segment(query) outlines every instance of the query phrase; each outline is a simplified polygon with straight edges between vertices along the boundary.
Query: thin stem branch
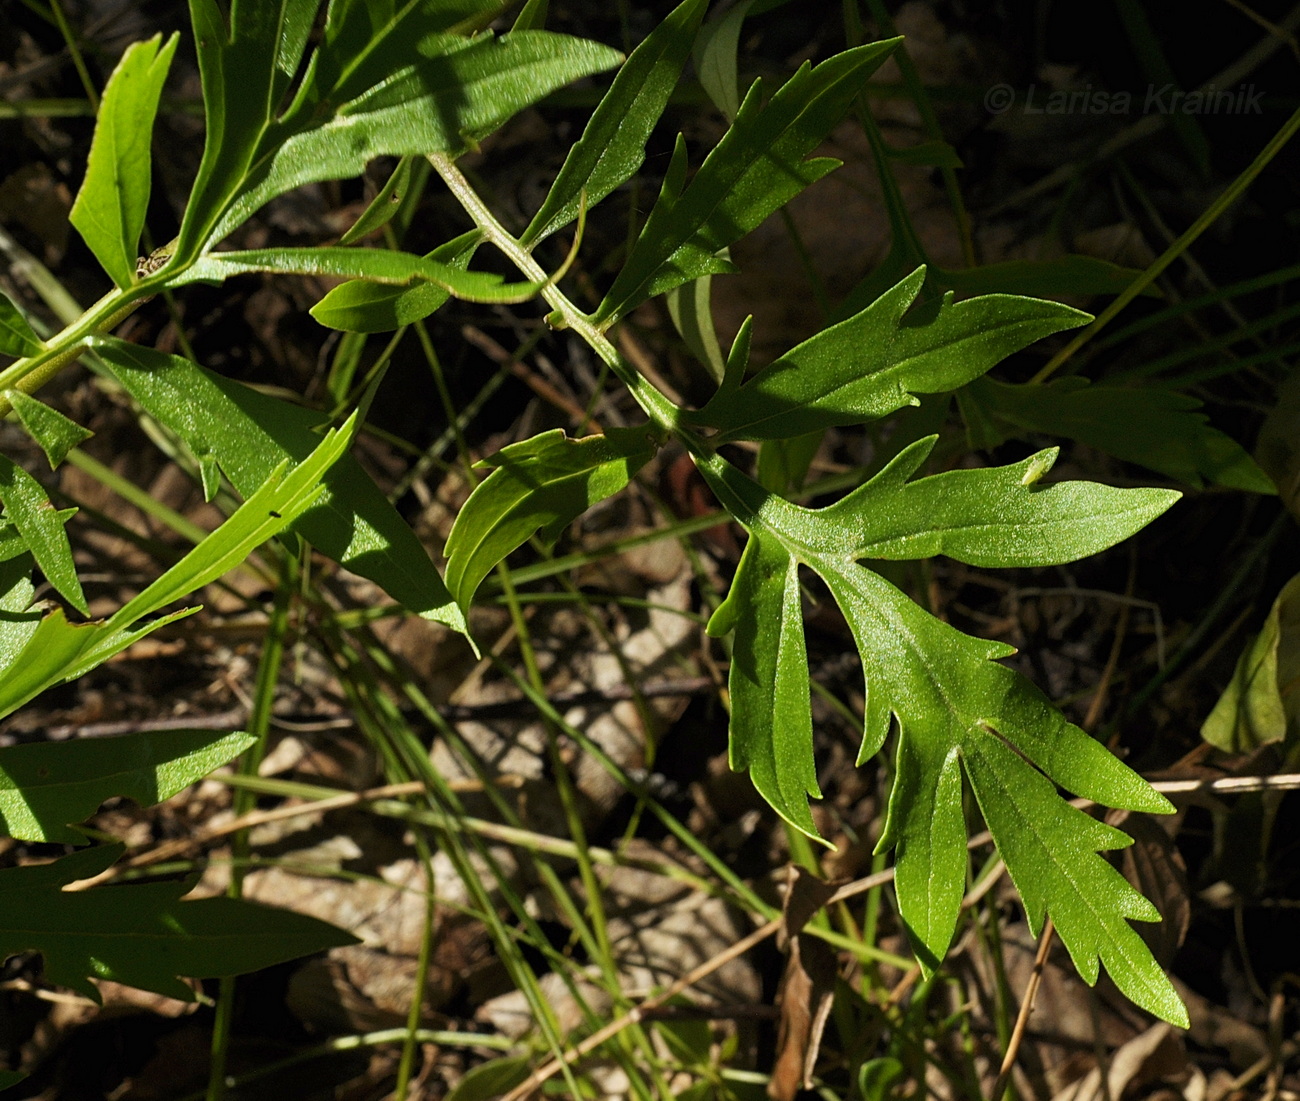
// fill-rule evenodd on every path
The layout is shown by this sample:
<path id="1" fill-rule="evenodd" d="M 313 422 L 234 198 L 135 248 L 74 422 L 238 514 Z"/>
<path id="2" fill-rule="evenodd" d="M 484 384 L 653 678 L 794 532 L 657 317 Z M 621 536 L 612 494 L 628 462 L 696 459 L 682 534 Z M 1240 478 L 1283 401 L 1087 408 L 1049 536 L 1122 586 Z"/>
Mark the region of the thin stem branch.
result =
<path id="1" fill-rule="evenodd" d="M 999 1101 L 1006 1091 L 1019 1049 L 1022 1043 L 1054 937 L 1054 926 L 1049 916 L 1045 923 L 1034 965 L 1014 1027 L 995 1084 L 989 1095 L 991 1101 Z"/>
<path id="2" fill-rule="evenodd" d="M 541 295 L 568 327 L 583 339 L 628 389 L 651 421 L 663 431 L 679 436 L 689 448 L 707 450 L 706 445 L 693 433 L 680 424 L 677 407 L 626 361 L 597 325 L 554 284 L 546 272 L 523 244 L 506 230 L 486 206 L 450 156 L 432 153 L 428 159 L 455 197 L 492 244 L 505 254 L 528 280 L 542 284 Z"/>

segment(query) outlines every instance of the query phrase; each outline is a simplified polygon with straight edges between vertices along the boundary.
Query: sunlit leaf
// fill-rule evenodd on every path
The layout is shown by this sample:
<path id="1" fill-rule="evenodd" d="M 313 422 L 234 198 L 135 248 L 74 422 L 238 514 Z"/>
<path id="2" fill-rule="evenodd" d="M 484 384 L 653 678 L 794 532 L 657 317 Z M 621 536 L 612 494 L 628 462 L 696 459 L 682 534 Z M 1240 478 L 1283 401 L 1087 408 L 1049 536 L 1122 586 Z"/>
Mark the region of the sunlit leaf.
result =
<path id="1" fill-rule="evenodd" d="M 84 845 L 86 836 L 70 826 L 93 815 L 107 798 L 125 795 L 144 807 L 163 801 L 231 760 L 255 741 L 248 734 L 181 729 L 139 732 L 112 738 L 86 738 L 0 748 L 0 831 L 16 839 Z"/>
<path id="2" fill-rule="evenodd" d="M 3 392 L 4 399 L 8 400 L 24 427 L 45 453 L 52 469 L 57 467 L 64 459 L 70 450 L 91 437 L 93 433 L 72 421 L 61 413 L 20 390 L 10 389 Z"/>
<path id="3" fill-rule="evenodd" d="M 144 226 L 151 186 L 151 137 L 160 94 L 180 37 L 174 33 L 164 44 L 161 34 L 127 48 L 104 91 L 97 119 L 87 171 L 68 218 L 115 283 L 123 289 L 135 281 L 138 244 Z"/>
<path id="4" fill-rule="evenodd" d="M 896 847 L 896 883 L 901 915 L 925 968 L 935 968 L 951 942 L 967 877 L 961 776 L 968 780 L 1037 932 L 1049 911 L 1083 978 L 1094 983 L 1101 961 L 1127 996 L 1163 1018 L 1186 1025 L 1186 1013 L 1167 978 L 1125 919 L 1158 920 L 1158 913 L 1097 853 L 1129 843 L 1126 836 L 1073 809 L 1057 792 L 1056 785 L 1109 805 L 1154 812 L 1170 810 L 1167 801 L 1103 747 L 1064 719 L 1029 681 L 996 661 L 1013 653 L 1010 647 L 969 637 L 930 615 L 858 560 L 882 549 L 891 558 L 943 553 L 985 565 L 1042 564 L 1069 560 L 1124 538 L 1174 502 L 1176 493 L 1147 489 L 1118 490 L 1078 482 L 1043 488 L 1036 483 L 1050 466 L 1051 452 L 999 471 L 961 470 L 908 482 L 933 443 L 930 439 L 908 449 L 871 482 L 840 502 L 820 510 L 806 510 L 766 491 L 716 455 L 696 462 L 720 500 L 751 534 L 732 593 L 709 625 L 713 634 L 736 630 L 730 675 L 732 760 L 750 768 L 756 784 L 783 818 L 812 834 L 806 796 L 816 790 L 797 570 L 803 564 L 822 576 L 857 641 L 866 679 L 863 760 L 880 750 L 893 723 L 899 731 L 896 777 L 881 847 Z M 1076 524 L 1069 504 L 1092 516 L 1093 524 Z"/>
<path id="5" fill-rule="evenodd" d="M 236 489 L 246 496 L 253 494 L 282 462 L 303 460 L 318 445 L 322 415 L 261 393 L 209 371 L 188 360 L 110 338 L 99 338 L 94 345 L 117 379 L 151 416 L 175 431 L 196 456 L 212 454 Z M 414 613 L 463 631 L 465 621 L 420 541 L 356 460 L 345 454 L 324 478 L 324 491 L 318 504 L 303 515 L 291 528 L 328 556 L 377 584 Z"/>
<path id="6" fill-rule="evenodd" d="M 41 617 L 41 611 L 31 609 L 35 591 L 31 578 L 32 559 L 26 552 L 25 544 L 21 544 L 21 548 L 16 554 L 0 559 L 0 669 L 12 664 L 36 631 Z"/>
<path id="7" fill-rule="evenodd" d="M 7 458 L 0 456 L 0 502 L 4 505 L 5 517 L 16 529 L 47 579 L 62 596 L 84 615 L 88 613 L 85 597 L 78 579 L 71 548 L 64 526 L 68 515 L 54 510 L 45 491 L 36 479 Z"/>
<path id="8" fill-rule="evenodd" d="M 220 282 L 235 274 L 261 271 L 342 277 L 401 286 L 425 281 L 459 298 L 482 303 L 506 303 L 528 301 L 541 289 L 541 283 L 506 283 L 503 277 L 492 273 L 468 271 L 432 258 L 386 249 L 320 247 L 316 248 L 289 248 L 220 252 L 210 254 L 193 265 L 176 281 L 176 285 L 198 281 Z"/>
<path id="9" fill-rule="evenodd" d="M 238 20 L 227 35 L 218 14 L 199 11 L 214 40 L 200 49 L 209 126 L 209 144 L 181 234 L 179 250 L 186 263 L 227 234 L 271 198 L 302 184 L 357 176 L 374 157 L 462 152 L 528 105 L 569 82 L 614 67 L 622 56 L 601 44 L 543 31 L 521 31 L 498 37 L 486 32 L 469 37 L 453 32 L 466 15 L 485 8 L 422 0 L 404 5 L 391 16 L 358 3 L 344 6 L 332 16 L 326 36 L 313 54 L 292 102 L 279 114 L 276 107 L 285 82 L 266 80 L 270 65 L 259 24 L 241 30 Z M 247 72 L 252 90 L 234 85 L 230 76 Z M 206 10 L 211 0 L 192 0 L 192 6 Z"/>
<path id="10" fill-rule="evenodd" d="M 554 543 L 567 525 L 592 505 L 625 487 L 634 473 L 651 457 L 657 445 L 653 432 L 645 428 L 611 429 L 605 434 L 571 441 L 558 429 L 509 446 L 484 462 L 493 469 L 462 507 L 446 543 L 448 588 L 462 608 L 467 608 L 484 577 L 499 562 L 536 533 L 545 543 Z"/>
<path id="11" fill-rule="evenodd" d="M 451 298 L 451 292 L 440 284 L 424 281 L 395 285 L 352 279 L 332 289 L 309 311 L 320 324 L 343 331 L 365 333 L 392 331 L 430 315 Z M 425 259 L 462 271 L 467 268 L 482 237 L 481 231 L 473 230 L 431 251 Z"/>
<path id="12" fill-rule="evenodd" d="M 809 810 L 808 798 L 821 798 L 816 776 L 809 694 L 808 659 L 804 640 L 798 563 L 775 538 L 752 532 L 726 599 L 711 619 L 707 630 L 715 637 L 736 631 L 728 686 L 732 716 L 729 761 L 734 770 L 748 770 L 758 792 L 788 821 L 810 836 L 818 835 Z"/>
<path id="13" fill-rule="evenodd" d="M 908 313 L 924 282 L 924 269 L 918 269 L 860 313 L 827 329 L 775 360 L 738 389 L 727 386 L 699 412 L 686 414 L 689 420 L 719 428 L 723 439 L 769 439 L 801 435 L 816 429 L 876 419 L 917 401 L 914 395 L 954 390 L 981 375 L 1006 356 L 1047 335 L 1085 323 L 1089 315 L 1057 303 L 1005 295 L 991 295 L 954 303 L 947 297 L 934 308 Z"/>
<path id="14" fill-rule="evenodd" d="M 571 149 L 544 202 L 520 240 L 530 247 L 577 218 L 582 200 L 589 210 L 635 173 L 644 160 L 646 140 L 665 107 L 690 50 L 708 0 L 685 0 L 637 47 L 622 66 L 609 90 L 602 98 L 578 142 Z"/>
<path id="15" fill-rule="evenodd" d="M 60 608 L 43 617 L 20 648 L 0 654 L 0 718 L 8 714 L 51 686 L 80 676 L 146 635 L 196 610 L 187 608 L 141 624 L 141 620 L 220 577 L 243 562 L 252 550 L 290 525 L 323 494 L 321 480 L 350 444 L 356 419 L 319 439 L 318 446 L 291 470 L 285 462 L 270 471 L 258 489 L 221 526 L 105 621 L 71 625 Z"/>
<path id="16" fill-rule="evenodd" d="M 929 455 L 936 438 L 931 436 L 906 447 L 879 475 L 818 514 L 849 537 L 847 549 L 855 558 L 916 559 L 942 554 L 981 567 L 1052 566 L 1088 557 L 1122 541 L 1166 511 L 1180 497 L 1175 491 L 1155 489 L 1119 489 L 1091 482 L 1039 483 L 1056 461 L 1057 449 L 1045 450 L 1012 465 L 982 469 L 961 469 L 908 481 Z"/>

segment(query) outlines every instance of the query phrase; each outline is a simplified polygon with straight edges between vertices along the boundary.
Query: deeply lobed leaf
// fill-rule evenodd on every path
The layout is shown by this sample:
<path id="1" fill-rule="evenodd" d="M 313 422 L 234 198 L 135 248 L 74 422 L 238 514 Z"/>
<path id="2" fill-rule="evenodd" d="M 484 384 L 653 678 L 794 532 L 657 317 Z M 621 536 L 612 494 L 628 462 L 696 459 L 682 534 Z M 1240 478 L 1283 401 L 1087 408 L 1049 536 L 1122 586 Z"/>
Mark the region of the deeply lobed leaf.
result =
<path id="1" fill-rule="evenodd" d="M 1172 809 L 1149 785 L 1061 715 L 1031 682 L 996 662 L 1012 648 L 972 638 L 931 616 L 858 560 L 880 550 L 888 557 L 918 557 L 940 552 L 987 564 L 1063 562 L 1122 540 L 1168 507 L 1178 495 L 1158 490 L 1122 490 L 1071 482 L 1041 490 L 1034 484 L 1051 465 L 1051 451 L 1004 469 L 956 471 L 908 482 L 934 442 L 913 444 L 873 480 L 834 506 L 808 511 L 767 492 L 717 456 L 696 461 L 718 498 L 751 533 L 732 591 L 710 624 L 711 634 L 736 630 L 729 683 L 733 698 L 731 732 L 733 762 L 750 768 L 756 785 L 788 822 L 813 834 L 806 794 L 816 794 L 797 571 L 804 564 L 823 578 L 855 637 L 866 679 L 862 761 L 880 749 L 894 723 L 898 730 L 896 776 L 881 847 L 895 846 L 899 910 L 924 966 L 935 968 L 951 942 L 964 892 L 966 860 L 962 775 L 969 781 L 1036 930 L 1050 911 L 1084 978 L 1095 982 L 1099 959 L 1133 1001 L 1169 1020 L 1185 1024 L 1185 1011 L 1168 980 L 1125 919 L 1154 920 L 1159 916 L 1098 854 L 1129 843 L 1124 835 L 1075 811 L 1057 792 L 1056 785 L 1108 805 L 1158 813 Z M 1076 524 L 1078 504 L 1100 522 Z"/>
<path id="2" fill-rule="evenodd" d="M 718 428 L 720 440 L 786 438 L 829 427 L 880 418 L 916 401 L 915 395 L 953 390 L 979 377 L 1008 355 L 1047 335 L 1085 323 L 1090 316 L 1058 303 L 1006 295 L 990 295 L 954 303 L 948 296 L 928 315 L 917 317 L 907 315 L 923 285 L 926 270 L 921 267 L 856 315 L 821 332 L 767 366 L 742 386 L 732 377 L 703 409 L 686 415 L 690 421 Z"/>
<path id="3" fill-rule="evenodd" d="M 930 436 L 907 447 L 874 478 L 819 514 L 824 521 L 849 536 L 848 550 L 857 558 L 916 559 L 942 554 L 979 567 L 1004 567 L 1055 565 L 1077 560 L 1113 546 L 1163 513 L 1180 495 L 1174 491 L 1149 488 L 1135 492 L 1087 482 L 1068 482 L 1047 486 L 1037 484 L 1053 465 L 1059 449 L 1048 449 L 1009 466 L 970 470 L 955 470 L 908 482 L 928 456 L 937 438 Z"/>
<path id="4" fill-rule="evenodd" d="M 777 539 L 755 530 L 749 539 L 727 597 L 708 622 L 708 633 L 716 637 L 736 632 L 728 687 L 732 718 L 728 760 L 733 770 L 748 770 L 756 788 L 781 816 L 812 837 L 818 835 L 809 810 L 808 799 L 822 796 L 816 776 L 809 695 L 810 686 L 803 628 L 798 562 Z"/>

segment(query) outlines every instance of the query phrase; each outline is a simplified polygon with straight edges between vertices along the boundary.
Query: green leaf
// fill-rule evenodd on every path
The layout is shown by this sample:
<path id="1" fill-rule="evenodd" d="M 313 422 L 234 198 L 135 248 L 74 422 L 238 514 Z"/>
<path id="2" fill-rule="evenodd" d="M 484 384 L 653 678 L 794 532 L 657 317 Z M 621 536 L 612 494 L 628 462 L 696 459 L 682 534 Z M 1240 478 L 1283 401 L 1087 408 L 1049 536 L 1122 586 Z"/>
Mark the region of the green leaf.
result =
<path id="1" fill-rule="evenodd" d="M 86 175 L 68 217 L 116 285 L 125 289 L 135 281 L 138 246 L 147 211 L 151 185 L 150 142 L 160 95 L 180 35 L 174 33 L 164 44 L 161 35 L 129 46 L 110 78 L 101 100 Z"/>
<path id="2" fill-rule="evenodd" d="M 356 423 L 353 417 L 339 430 L 327 433 L 306 459 L 289 470 L 287 462 L 272 469 L 259 487 L 230 518 L 165 573 L 119 609 L 107 621 L 70 625 L 61 608 L 42 619 L 20 649 L 0 654 L 6 661 L 0 669 L 0 717 L 7 715 L 52 685 L 78 677 L 150 633 L 196 610 L 187 608 L 140 625 L 138 621 L 214 580 L 242 563 L 252 550 L 287 527 L 314 504 L 323 493 L 322 478 L 350 444 Z"/>
<path id="3" fill-rule="evenodd" d="M 31 609 L 35 591 L 31 578 L 32 559 L 24 549 L 17 555 L 0 560 L 0 669 L 11 665 L 36 631 L 42 614 Z"/>
<path id="4" fill-rule="evenodd" d="M 806 64 L 763 105 L 761 80 L 752 85 L 732 125 L 685 189 L 665 187 L 618 276 L 594 317 L 602 324 L 610 323 L 647 298 L 702 275 L 730 269 L 715 262 L 714 255 L 756 227 L 769 215 L 841 163 L 831 158 L 804 159 L 831 131 L 869 78 L 898 43 L 892 40 L 861 46 L 834 56 L 814 68 Z"/>
<path id="5" fill-rule="evenodd" d="M 0 748 L 0 830 L 16 839 L 84 845 L 85 835 L 70 826 L 93 815 L 107 798 L 124 795 L 147 807 L 169 798 L 247 749 L 256 740 L 247 734 L 194 730 L 146 731 L 113 738 L 84 738 L 66 742 L 23 745 Z"/>
<path id="6" fill-rule="evenodd" d="M 1080 379 L 1065 379 L 1044 385 L 1014 385 L 983 378 L 969 386 L 961 398 L 974 404 L 1006 435 L 1045 433 L 1076 439 L 1123 460 L 1133 462 L 1198 488 L 1209 483 L 1265 494 L 1277 493 L 1273 483 L 1242 447 L 1209 425 L 1198 400 L 1169 390 L 1091 385 Z"/>
<path id="7" fill-rule="evenodd" d="M 511 29 L 517 31 L 522 30 L 544 29 L 546 20 L 548 14 L 549 0 L 526 0 Z"/>
<path id="8" fill-rule="evenodd" d="M 685 0 L 631 53 L 597 107 L 578 142 L 573 145 L 542 206 L 519 241 L 529 248 L 576 219 L 584 195 L 588 211 L 636 172 L 644 160 L 646 142 L 680 76 L 708 0 Z"/>
<path id="9" fill-rule="evenodd" d="M 354 224 L 345 232 L 338 242 L 340 246 L 347 246 L 379 230 L 390 221 L 399 208 L 400 202 L 410 183 L 413 158 L 409 155 L 401 158 L 387 181 Z"/>
<path id="10" fill-rule="evenodd" d="M 1300 684 L 1300 574 L 1286 584 L 1276 599 L 1260 632 L 1240 656 L 1231 681 L 1202 726 L 1201 735 L 1206 742 L 1231 754 L 1246 754 L 1270 743 L 1293 742 L 1300 734 L 1300 699 L 1295 691 Z"/>
<path id="11" fill-rule="evenodd" d="M 110 845 L 83 850 L 49 864 L 0 869 L 0 958 L 31 950 L 43 954 L 45 979 L 96 999 L 92 978 L 110 980 L 188 1001 L 196 995 L 179 977 L 213 978 L 245 973 L 333 947 L 356 943 L 352 935 L 316 919 L 225 897 L 181 901 L 189 882 L 167 882 L 67 891 L 65 885 L 103 873 L 118 857 L 123 847 Z"/>
<path id="12" fill-rule="evenodd" d="M 0 717 L 8 715 L 50 687 L 75 679 L 151 633 L 193 613 L 197 608 L 184 609 L 144 624 L 110 628 L 102 623 L 69 624 L 62 609 L 58 608 L 40 620 L 24 644 L 0 671 Z"/>
<path id="13" fill-rule="evenodd" d="M 5 457 L 0 456 L 0 501 L 4 506 L 6 518 L 13 524 L 47 579 L 62 596 L 84 615 L 88 614 L 88 608 L 78 579 L 70 545 L 64 526 L 70 513 L 61 513 L 54 510 L 44 489 L 31 475 Z"/>
<path id="14" fill-rule="evenodd" d="M 1051 453 L 1001 471 L 959 471 L 906 483 L 933 443 L 927 440 L 906 450 L 872 482 L 825 510 L 806 510 L 766 491 L 716 455 L 696 462 L 724 506 L 750 531 L 750 538 L 733 591 L 710 624 L 711 634 L 736 629 L 730 682 L 733 698 L 731 739 L 734 759 L 749 766 L 758 786 L 788 822 L 812 834 L 803 791 L 815 789 L 797 571 L 804 564 L 822 577 L 855 636 L 867 683 L 861 762 L 879 750 L 894 722 L 899 730 L 896 776 L 881 848 L 896 846 L 896 884 L 901 915 L 926 970 L 935 968 L 952 940 L 966 878 L 966 834 L 961 795 L 964 773 L 1023 900 L 1035 934 L 1049 911 L 1083 978 L 1095 982 L 1100 960 L 1129 998 L 1165 1019 L 1185 1024 L 1186 1014 L 1172 987 L 1126 919 L 1157 920 L 1159 914 L 1097 853 L 1129 843 L 1127 837 L 1072 808 L 1056 791 L 1056 784 L 1101 803 L 1157 813 L 1171 810 L 1167 801 L 1103 747 L 1067 721 L 1028 680 L 997 662 L 1013 648 L 967 636 L 925 612 L 857 559 L 876 549 L 875 533 L 860 526 L 873 516 L 890 556 L 941 552 L 986 559 L 973 532 L 989 531 L 991 561 L 1058 562 L 1123 538 L 1171 503 L 1173 496 L 1152 490 L 1114 490 L 1068 482 L 1042 491 L 1033 486 Z M 1108 507 L 1107 530 L 1093 535 L 1061 509 L 1064 501 L 1082 501 L 1097 520 Z M 1027 537 L 1010 534 L 1010 526 L 1040 529 Z M 779 693 L 780 706 L 758 706 Z"/>
<path id="15" fill-rule="evenodd" d="M 809 693 L 808 659 L 804 639 L 798 564 L 776 537 L 754 531 L 747 544 L 726 600 L 709 620 L 708 633 L 717 637 L 736 630 L 728 687 L 732 718 L 728 760 L 733 770 L 748 769 L 756 789 L 783 818 L 811 837 L 818 837 L 807 799 L 821 797 L 816 775 Z"/>
<path id="16" fill-rule="evenodd" d="M 1116 295 L 1122 293 L 1142 272 L 1089 256 L 1072 254 L 1060 258 L 1045 260 L 1011 260 L 963 270 L 943 270 L 931 268 L 931 277 L 934 283 L 966 295 L 994 293 L 1027 294 L 1039 296 L 1090 295 Z M 1152 286 L 1142 293 L 1159 296 L 1160 291 Z"/>
<path id="17" fill-rule="evenodd" d="M 420 281 L 400 286 L 386 285 L 363 280 L 354 280 L 342 284 L 328 292 L 309 312 L 322 325 L 343 331 L 366 333 L 391 331 L 429 316 L 451 297 L 450 291 L 438 284 Z M 426 259 L 463 271 L 467 268 L 482 238 L 481 230 L 473 230 L 440 246 L 427 255 Z"/>
<path id="18" fill-rule="evenodd" d="M 274 196 L 307 183 L 356 176 L 374 156 L 464 152 L 519 111 L 563 85 L 613 67 L 622 55 L 600 44 L 544 31 L 522 31 L 496 37 L 489 33 L 468 37 L 449 32 L 469 8 L 421 0 L 407 4 L 380 27 L 356 3 L 314 54 L 291 105 L 277 118 L 269 109 L 230 123 L 234 101 L 227 81 L 217 112 L 222 115 L 232 155 L 214 155 L 212 175 L 203 179 L 203 213 L 195 213 L 182 228 L 181 251 L 188 262 L 207 244 L 218 241 Z M 229 66 L 232 57 L 256 51 L 236 30 L 233 39 L 225 41 L 211 67 Z"/>
<path id="19" fill-rule="evenodd" d="M 706 275 L 701 278 L 674 288 L 666 293 L 665 300 L 672 322 L 693 356 L 706 368 L 714 381 L 720 383 L 725 372 L 725 362 L 716 333 L 711 304 L 712 275 Z"/>
<path id="20" fill-rule="evenodd" d="M 320 0 L 233 0 L 229 28 L 216 0 L 188 0 L 202 82 L 206 131 L 204 152 L 182 223 L 175 254 L 188 264 L 209 243 L 212 231 L 247 179 L 277 109 L 299 67 Z"/>
<path id="21" fill-rule="evenodd" d="M 1091 482 L 1065 482 L 1043 487 L 1037 484 L 1055 463 L 1059 449 L 1047 449 L 1010 466 L 955 470 L 908 482 L 908 478 L 924 463 L 938 437 L 930 436 L 910 445 L 870 481 L 819 513 L 822 518 L 852 536 L 849 550 L 855 558 L 916 559 L 942 554 L 981 568 L 1057 565 L 1081 559 L 1121 542 L 1167 510 L 1181 495 L 1176 491 L 1157 489 L 1119 489 Z"/>
<path id="22" fill-rule="evenodd" d="M 174 430 L 196 456 L 213 455 L 235 488 L 246 497 L 254 493 L 281 462 L 303 460 L 318 443 L 322 415 L 263 394 L 207 370 L 185 359 L 105 337 L 93 344 L 113 374 L 151 416 Z M 464 632 L 464 620 L 422 544 L 355 459 L 345 454 L 324 477 L 324 491 L 319 502 L 291 527 L 322 552 L 349 569 L 375 582 L 412 612 Z"/>
<path id="23" fill-rule="evenodd" d="M 1089 315 L 1056 303 L 1004 295 L 991 295 L 955 303 L 947 296 L 933 309 L 904 317 L 923 285 L 925 269 L 921 267 L 855 316 L 821 332 L 767 366 L 736 391 L 720 392 L 701 410 L 685 414 L 687 420 L 717 427 L 722 439 L 782 439 L 823 428 L 875 419 L 917 402 L 914 395 L 953 390 L 979 376 L 1008 355 L 1045 336 L 1087 322 Z"/>
<path id="24" fill-rule="evenodd" d="M 653 455 L 658 443 L 651 429 L 645 427 L 610 430 L 604 434 L 571 441 L 560 428 L 508 446 L 482 464 L 493 470 L 475 489 L 458 515 L 446 543 L 448 587 L 461 608 L 467 609 L 479 585 L 493 567 L 537 532 L 545 543 L 553 544 L 567 525 L 588 508 L 624 488 L 635 473 Z"/>
<path id="25" fill-rule="evenodd" d="M 824 432 L 817 431 L 788 439 L 766 440 L 760 445 L 755 468 L 755 478 L 765 489 L 784 494 L 802 487 L 810 467 L 825 436 Z"/>
<path id="26" fill-rule="evenodd" d="M 698 37 L 693 50 L 693 61 L 700 83 L 711 100 L 729 121 L 734 120 L 740 108 L 737 59 L 740 31 L 754 0 L 743 0 L 717 18 L 710 20 Z"/>
<path id="27" fill-rule="evenodd" d="M 56 410 L 20 390 L 8 389 L 3 392 L 4 398 L 9 401 L 24 427 L 45 453 L 52 469 L 57 468 L 70 450 L 91 437 L 93 433 L 77 424 Z"/>
<path id="28" fill-rule="evenodd" d="M 28 554 L 29 549 L 26 541 L 13 523 L 5 519 L 0 519 L 0 563 L 7 562 L 21 555 Z M 60 524 L 66 525 L 67 521 L 78 511 L 75 507 L 62 510 L 56 510 L 54 514 Z"/>
<path id="29" fill-rule="evenodd" d="M 864 1101 L 889 1101 L 896 1096 L 894 1086 L 903 1080 L 907 1072 L 903 1063 L 895 1057 L 874 1057 L 859 1066 L 857 1079 L 858 1091 Z"/>
<path id="30" fill-rule="evenodd" d="M 25 357 L 37 354 L 43 349 L 44 345 L 32 328 L 24 315 L 14 302 L 4 293 L 0 291 L 0 354 L 16 357 Z"/>
<path id="31" fill-rule="evenodd" d="M 221 282 L 232 275 L 261 271 L 343 277 L 404 287 L 423 280 L 458 298 L 479 303 L 513 303 L 526 301 L 535 296 L 544 283 L 506 283 L 501 275 L 482 272 L 469 272 L 450 263 L 395 250 L 358 248 L 319 247 L 315 248 L 285 248 L 211 253 L 198 261 L 171 284 L 177 286 L 193 282 Z"/>

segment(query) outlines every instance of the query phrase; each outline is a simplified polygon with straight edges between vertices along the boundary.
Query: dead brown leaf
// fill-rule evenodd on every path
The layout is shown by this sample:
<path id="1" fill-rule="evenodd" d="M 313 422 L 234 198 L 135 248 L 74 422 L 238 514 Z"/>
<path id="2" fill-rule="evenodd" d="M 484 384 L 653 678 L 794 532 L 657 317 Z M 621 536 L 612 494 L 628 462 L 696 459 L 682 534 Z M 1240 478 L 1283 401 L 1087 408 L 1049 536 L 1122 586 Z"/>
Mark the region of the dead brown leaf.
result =
<path id="1" fill-rule="evenodd" d="M 1159 1023 L 1116 1050 L 1105 1069 L 1105 1079 L 1103 1083 L 1103 1068 L 1094 1068 L 1080 1080 L 1057 1093 L 1052 1101 L 1108 1101 L 1134 1095 L 1162 1083 L 1179 1087 L 1179 1096 L 1197 1100 L 1205 1096 L 1206 1082 L 1202 1073 L 1189 1061 L 1179 1033 L 1171 1025 Z"/>
<path id="2" fill-rule="evenodd" d="M 778 1054 L 768 1086 L 768 1095 L 775 1101 L 792 1101 L 801 1088 L 809 1088 L 824 1028 L 832 1005 L 836 972 L 835 953 L 825 942 L 801 933 L 805 925 L 826 903 L 835 890 L 835 886 L 818 878 L 804 868 L 792 865 L 783 910 L 783 921 L 777 943 L 787 952 L 787 963 L 778 994 L 779 1019 Z"/>
<path id="3" fill-rule="evenodd" d="M 1191 921 L 1191 907 L 1185 863 L 1166 828 L 1148 815 L 1125 812 L 1107 814 L 1107 822 L 1125 831 L 1134 839 L 1134 844 L 1120 853 L 1120 870 L 1133 886 L 1155 904 L 1163 920 L 1157 923 L 1139 923 L 1134 926 L 1162 966 L 1168 966 L 1186 936 Z"/>

